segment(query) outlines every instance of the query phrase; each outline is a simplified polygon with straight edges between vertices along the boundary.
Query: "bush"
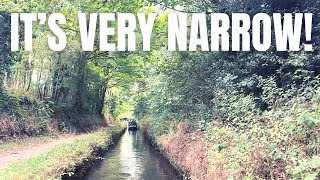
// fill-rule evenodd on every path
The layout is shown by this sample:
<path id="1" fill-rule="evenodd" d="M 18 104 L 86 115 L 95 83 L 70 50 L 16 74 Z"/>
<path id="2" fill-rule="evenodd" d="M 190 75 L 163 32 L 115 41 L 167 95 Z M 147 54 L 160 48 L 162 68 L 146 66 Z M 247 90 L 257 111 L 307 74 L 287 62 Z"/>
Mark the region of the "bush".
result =
<path id="1" fill-rule="evenodd" d="M 319 104 L 314 104 L 305 109 L 305 105 L 301 105 L 293 109 L 294 112 L 281 118 L 280 116 L 270 119 L 269 113 L 265 113 L 260 117 L 256 116 L 257 119 L 265 119 L 262 121 L 257 121 L 251 128 L 242 129 L 225 126 L 219 126 L 214 125 L 207 129 L 207 133 L 208 139 L 212 147 L 209 153 L 211 168 L 211 172 L 213 175 L 218 171 L 223 172 L 224 176 L 229 176 L 238 179 L 238 178 L 269 179 L 285 179 L 314 177 L 313 179 L 320 177 L 319 170 L 320 141 L 319 136 L 320 120 L 320 115 Z M 214 178 L 219 180 L 219 177 Z"/>
<path id="2" fill-rule="evenodd" d="M 48 127 L 51 119 L 52 111 L 49 106 L 49 105 L 44 103 L 38 102 L 25 96 L 17 97 L 7 94 L 3 94 L 0 99 L 0 110 L 1 114 L 0 119 L 0 136 L 5 137 L 11 136 L 30 135 L 36 135 L 43 134 L 48 132 Z"/>

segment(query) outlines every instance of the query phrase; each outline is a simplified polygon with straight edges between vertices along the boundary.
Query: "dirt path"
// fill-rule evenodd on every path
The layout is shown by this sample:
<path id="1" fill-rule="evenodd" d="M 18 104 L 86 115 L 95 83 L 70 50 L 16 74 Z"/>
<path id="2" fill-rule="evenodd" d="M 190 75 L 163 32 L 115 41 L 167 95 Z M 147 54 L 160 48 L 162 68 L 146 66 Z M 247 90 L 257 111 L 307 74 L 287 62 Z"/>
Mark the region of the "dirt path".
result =
<path id="1" fill-rule="evenodd" d="M 31 158 L 42 153 L 48 152 L 49 151 L 54 147 L 57 145 L 70 143 L 78 139 L 85 137 L 88 134 L 82 134 L 80 135 L 74 135 L 60 136 L 59 138 L 55 139 L 50 139 L 50 141 L 43 143 L 38 143 L 32 144 L 27 147 L 21 149 L 21 147 L 8 150 L 9 151 L 0 152 L 0 168 L 2 168 L 13 163 L 15 163 L 23 161 Z"/>

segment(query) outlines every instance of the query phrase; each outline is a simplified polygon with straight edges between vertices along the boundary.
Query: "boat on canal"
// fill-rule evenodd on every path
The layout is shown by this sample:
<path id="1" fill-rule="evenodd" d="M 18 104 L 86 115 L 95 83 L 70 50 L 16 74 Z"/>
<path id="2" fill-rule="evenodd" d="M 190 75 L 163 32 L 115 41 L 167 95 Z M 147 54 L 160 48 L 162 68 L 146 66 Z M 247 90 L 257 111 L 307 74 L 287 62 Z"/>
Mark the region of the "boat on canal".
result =
<path id="1" fill-rule="evenodd" d="M 128 130 L 131 131 L 137 131 L 138 129 L 138 128 L 137 124 L 135 120 L 132 120 L 128 122 Z"/>

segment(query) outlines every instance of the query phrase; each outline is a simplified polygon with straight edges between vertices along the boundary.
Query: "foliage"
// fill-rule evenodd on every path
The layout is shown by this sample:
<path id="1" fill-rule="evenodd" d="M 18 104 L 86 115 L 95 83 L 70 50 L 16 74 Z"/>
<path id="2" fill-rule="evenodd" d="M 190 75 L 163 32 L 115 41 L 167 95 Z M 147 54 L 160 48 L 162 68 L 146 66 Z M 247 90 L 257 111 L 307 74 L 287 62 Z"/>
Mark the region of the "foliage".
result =
<path id="1" fill-rule="evenodd" d="M 294 112 L 292 116 L 288 116 L 272 120 L 259 124 L 255 124 L 251 129 L 240 130 L 228 127 L 210 127 L 208 131 L 208 140 L 213 145 L 210 152 L 212 171 L 213 172 L 223 166 L 223 172 L 227 175 L 236 178 L 244 178 L 245 176 L 253 178 L 269 178 L 273 179 L 284 178 L 306 178 L 306 176 L 319 176 L 316 156 L 319 154 L 319 135 L 317 130 L 319 127 L 319 105 L 315 105 L 312 111 L 303 109 L 295 110 L 291 110 Z M 266 118 L 266 115 L 260 118 Z"/>
<path id="2" fill-rule="evenodd" d="M 183 120 L 197 123 L 201 126 L 213 121 L 220 121 L 244 128 L 255 123 L 253 117 L 267 110 L 289 107 L 294 104 L 293 100 L 296 96 L 305 97 L 305 101 L 309 101 L 315 88 L 319 73 L 319 57 L 318 52 L 320 41 L 315 37 L 314 41 L 315 49 L 313 53 L 299 52 L 276 52 L 274 43 L 268 51 L 264 52 L 251 51 L 247 52 L 168 52 L 163 48 L 153 50 L 147 55 L 150 62 L 146 63 L 143 77 L 139 85 L 140 89 L 136 105 L 136 112 L 142 112 L 147 116 L 151 115 L 156 121 Z M 290 3 L 280 3 L 272 0 L 258 1 L 253 0 L 239 1 L 190 1 L 186 0 L 166 1 L 159 0 L 154 3 L 174 10 L 177 5 L 182 6 L 178 11 L 221 12 L 229 14 L 236 12 L 245 12 L 251 15 L 261 12 L 269 13 L 289 11 L 302 12 L 315 12 L 318 10 L 310 8 L 317 2 L 305 2 L 297 5 L 296 1 Z M 164 13 L 157 19 L 160 27 L 166 27 L 166 22 L 161 20 L 166 18 L 168 14 Z M 155 28 L 154 37 L 166 32 Z M 156 45 L 161 47 L 160 42 L 167 42 L 160 38 Z M 319 27 L 319 21 L 314 21 L 313 27 Z M 314 34 L 318 33 L 318 29 L 316 28 Z M 137 116 L 142 117 L 141 113 Z M 141 105 L 142 101 L 145 105 Z"/>
<path id="3" fill-rule="evenodd" d="M 267 52 L 258 52 L 253 50 L 248 52 L 167 52 L 161 44 L 167 40 L 159 38 L 155 49 L 149 53 L 142 78 L 139 82 L 139 93 L 134 95 L 135 103 L 134 113 L 137 118 L 151 121 L 146 126 L 153 136 L 166 139 L 178 132 L 173 124 L 181 122 L 190 123 L 198 130 L 206 132 L 207 140 L 211 147 L 208 152 L 210 164 L 211 179 L 224 179 L 228 178 L 241 179 L 288 179 L 319 178 L 318 170 L 319 142 L 319 52 L 320 42 L 318 36 L 311 39 L 314 46 L 314 52 L 277 52 L 274 43 Z M 157 0 L 153 3 L 172 10 L 187 12 L 220 12 L 230 14 L 236 12 L 244 12 L 252 15 L 262 12 L 270 14 L 288 12 L 312 12 L 317 20 L 319 14 L 318 1 L 277 1 L 269 0 L 221 1 Z M 314 20 L 313 25 L 313 34 L 319 34 L 320 21 Z M 167 32 L 156 29 L 155 37 Z M 158 19 L 165 19 L 168 14 L 164 13 Z M 185 137 L 176 137 L 182 141 Z M 165 20 L 161 26 L 166 27 Z M 186 164 L 179 166 L 185 168 Z"/>
<path id="4" fill-rule="evenodd" d="M 0 111 L 1 115 L 0 124 L 0 135 L 2 138 L 8 136 L 18 136 L 23 134 L 32 135 L 36 135 L 43 134 L 48 132 L 48 126 L 51 119 L 52 111 L 48 104 L 38 102 L 25 96 L 15 96 L 7 94 L 3 94 L 0 103 Z"/>
<path id="5" fill-rule="evenodd" d="M 319 1 L 309 1 L 245 0 L 241 1 L 221 0 L 202 0 L 198 1 L 184 0 L 157 0 L 148 2 L 141 0 L 133 1 L 129 0 L 112 2 L 87 0 L 83 1 L 70 1 L 56 0 L 49 3 L 45 1 L 13 1 L 5 0 L 0 6 L 0 21 L 3 26 L 0 30 L 4 36 L 0 37 L 0 75 L 2 80 L 0 86 L 0 112 L 10 117 L 2 131 L 15 133 L 25 130 L 44 129 L 53 110 L 55 115 L 65 109 L 67 113 L 60 113 L 66 120 L 59 124 L 61 130 L 76 124 L 83 126 L 89 125 L 75 114 L 102 114 L 104 109 L 117 118 L 133 115 L 142 121 L 146 119 L 150 120 L 149 126 L 156 137 L 176 132 L 178 123 L 190 124 L 199 130 L 206 133 L 207 140 L 212 146 L 209 159 L 212 172 L 219 171 L 235 178 L 261 178 L 265 179 L 318 177 L 319 162 L 319 130 L 319 84 L 320 66 L 319 62 L 320 40 L 319 36 L 313 36 L 312 42 L 314 46 L 314 52 L 276 52 L 273 34 L 271 48 L 265 52 L 250 51 L 246 52 L 167 52 L 167 23 L 168 13 L 173 11 L 186 12 L 224 13 L 245 12 L 251 15 L 263 12 L 268 14 L 290 12 L 310 12 L 314 13 L 313 34 L 320 34 L 319 9 Z M 80 43 L 77 16 L 78 11 L 85 12 L 153 12 L 158 13 L 152 38 L 152 48 L 150 52 L 142 52 L 140 43 L 136 52 L 99 52 L 96 46 L 93 52 L 82 52 Z M 35 51 L 15 54 L 9 52 L 9 15 L 10 11 L 61 12 L 66 15 L 68 24 L 62 27 L 68 34 L 68 46 L 63 52 L 51 52 L 43 42 L 46 34 L 51 33 L 48 27 L 35 25 L 35 33 L 33 37 Z M 21 118 L 32 113 L 39 117 L 29 121 L 41 122 L 41 127 L 27 126 Z M 25 96 L 29 99 L 36 99 L 32 106 L 27 108 L 20 96 Z M 137 43 L 141 41 L 142 35 L 137 28 Z M 109 25 L 116 27 L 116 22 Z M 302 28 L 302 38 L 305 32 Z M 115 37 L 109 40 L 115 42 Z"/>
<path id="6" fill-rule="evenodd" d="M 45 133 L 52 122 L 60 130 L 85 130 L 92 129 L 92 126 L 105 125 L 102 117 L 104 106 L 109 106 L 109 98 L 118 102 L 125 101 L 113 95 L 112 88 L 124 89 L 131 86 L 135 78 L 140 76 L 141 56 L 124 52 L 101 52 L 97 51 L 98 42 L 96 44 L 94 52 L 83 52 L 81 48 L 80 34 L 77 16 L 78 12 L 128 12 L 135 13 L 141 10 L 145 1 L 118 1 L 110 4 L 103 1 L 67 1 L 61 0 L 49 1 L 17 1 L 5 0 L 0 2 L 0 23 L 2 24 L 0 42 L 0 110 L 1 114 L 0 121 L 2 134 L 8 135 L 27 134 L 31 135 Z M 23 51 L 23 45 L 18 54 L 10 51 L 10 12 L 44 12 L 48 14 L 56 12 L 64 14 L 67 19 L 67 24 L 60 27 L 67 33 L 68 43 L 64 51 L 56 52 L 50 50 L 47 44 L 47 35 L 52 33 L 47 24 L 43 25 L 33 22 L 33 51 L 29 52 Z M 86 123 L 87 116 L 100 117 Z M 119 111 L 122 103 L 117 103 L 115 109 Z M 23 37 L 23 23 L 20 28 L 20 36 Z M 25 97 L 32 105 L 23 102 Z M 20 38 L 20 44 L 24 45 L 23 38 Z M 67 116 L 69 112 L 73 117 Z M 116 27 L 116 22 L 111 25 Z M 62 118 L 57 120 L 56 116 Z M 96 36 L 98 41 L 99 33 Z M 100 118 L 100 122 L 95 120 Z"/>

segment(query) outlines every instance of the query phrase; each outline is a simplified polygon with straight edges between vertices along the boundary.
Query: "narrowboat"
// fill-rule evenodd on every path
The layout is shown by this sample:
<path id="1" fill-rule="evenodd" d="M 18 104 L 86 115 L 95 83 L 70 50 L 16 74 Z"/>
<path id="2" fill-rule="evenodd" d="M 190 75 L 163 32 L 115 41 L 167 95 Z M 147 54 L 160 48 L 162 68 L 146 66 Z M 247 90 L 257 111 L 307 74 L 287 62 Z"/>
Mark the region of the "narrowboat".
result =
<path id="1" fill-rule="evenodd" d="M 136 131 L 138 128 L 137 123 L 134 121 L 129 121 L 128 124 L 128 130 L 131 131 Z"/>

